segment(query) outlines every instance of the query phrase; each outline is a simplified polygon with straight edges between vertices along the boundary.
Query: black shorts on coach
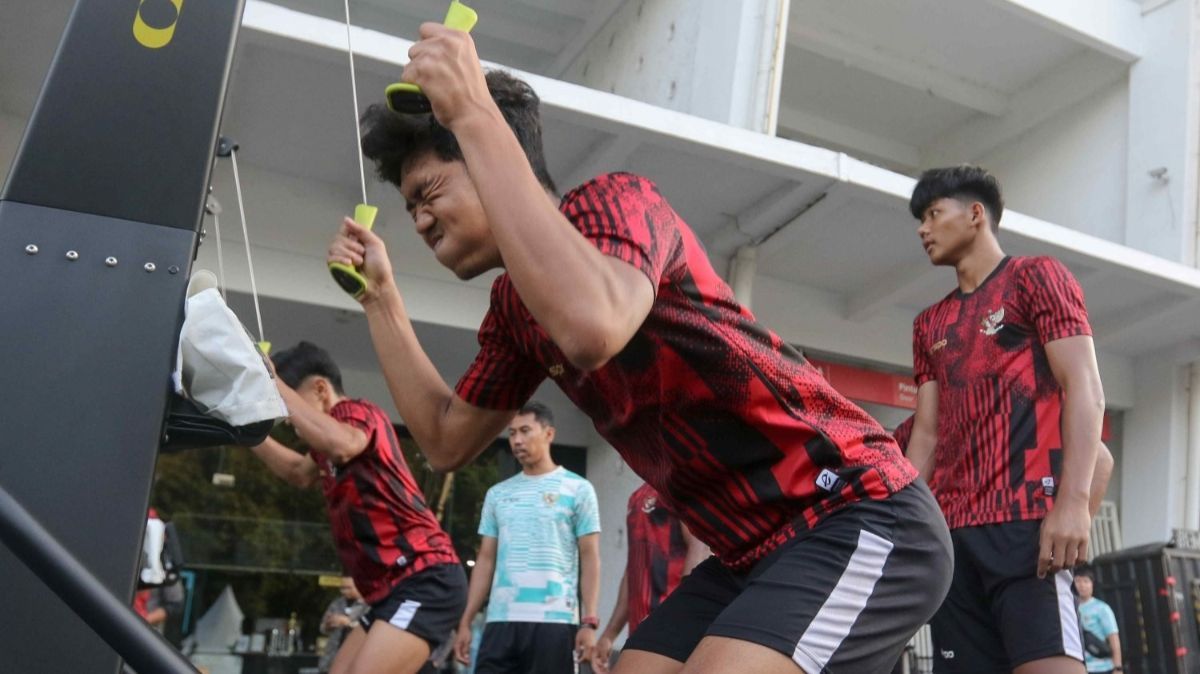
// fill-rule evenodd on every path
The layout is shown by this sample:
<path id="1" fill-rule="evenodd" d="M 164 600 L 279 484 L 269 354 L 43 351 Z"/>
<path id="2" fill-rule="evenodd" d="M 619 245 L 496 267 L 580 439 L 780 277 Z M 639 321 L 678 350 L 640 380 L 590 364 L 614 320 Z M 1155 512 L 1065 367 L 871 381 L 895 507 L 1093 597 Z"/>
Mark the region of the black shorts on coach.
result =
<path id="1" fill-rule="evenodd" d="M 432 651 L 450 639 L 465 609 L 467 597 L 467 579 L 462 567 L 457 564 L 440 564 L 422 570 L 400 581 L 384 599 L 374 604 L 360 619 L 361 625 L 368 631 L 376 621 L 381 621 L 420 637 L 429 643 Z"/>
<path id="2" fill-rule="evenodd" d="M 910 638 L 935 613 L 949 586 L 953 563 L 949 533 L 939 508 L 925 484 L 919 480 L 886 500 L 856 502 L 830 515 L 811 530 L 803 531 L 745 572 L 733 572 L 713 557 L 697 566 L 664 603 L 653 611 L 627 643 L 625 648 L 651 652 L 685 662 L 704 636 L 727 637 L 757 643 L 787 655 L 809 674 L 890 672 Z"/>
<path id="3" fill-rule="evenodd" d="M 576 666 L 574 657 L 575 639 L 578 627 L 572 624 L 559 623 L 505 622 L 491 622 L 486 624 L 479 646 L 474 669 L 475 674 L 574 674 Z"/>
<path id="4" fill-rule="evenodd" d="M 1068 570 L 1040 579 L 1036 576 L 1041 520 L 958 528 L 951 532 L 955 557 L 955 568 L 951 588 L 943 605 L 931 622 L 934 651 L 934 672 L 938 674 L 978 674 L 1009 673 L 1019 665 L 1049 657 L 1062 656 L 1083 660 L 1082 639 L 1072 590 L 1073 577 Z"/>

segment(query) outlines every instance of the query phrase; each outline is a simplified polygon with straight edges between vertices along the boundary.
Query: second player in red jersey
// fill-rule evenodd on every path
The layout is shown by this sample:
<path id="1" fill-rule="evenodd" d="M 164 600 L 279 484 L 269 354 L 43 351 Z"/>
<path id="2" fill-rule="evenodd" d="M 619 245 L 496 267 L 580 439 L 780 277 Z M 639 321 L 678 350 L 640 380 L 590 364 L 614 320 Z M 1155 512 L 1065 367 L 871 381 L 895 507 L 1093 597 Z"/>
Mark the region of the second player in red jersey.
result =
<path id="1" fill-rule="evenodd" d="M 371 607 L 346 639 L 332 665 L 333 674 L 356 674 L 386 670 L 406 674 L 418 671 L 453 629 L 466 601 L 466 578 L 450 540 L 428 508 L 406 462 L 390 419 L 380 408 L 366 400 L 348 398 L 343 391 L 340 370 L 325 351 L 307 341 L 274 355 L 279 387 L 297 435 L 309 450 L 305 455 L 270 439 L 251 449 L 279 477 L 300 488 L 321 483 L 336 548 L 344 568 Z"/>

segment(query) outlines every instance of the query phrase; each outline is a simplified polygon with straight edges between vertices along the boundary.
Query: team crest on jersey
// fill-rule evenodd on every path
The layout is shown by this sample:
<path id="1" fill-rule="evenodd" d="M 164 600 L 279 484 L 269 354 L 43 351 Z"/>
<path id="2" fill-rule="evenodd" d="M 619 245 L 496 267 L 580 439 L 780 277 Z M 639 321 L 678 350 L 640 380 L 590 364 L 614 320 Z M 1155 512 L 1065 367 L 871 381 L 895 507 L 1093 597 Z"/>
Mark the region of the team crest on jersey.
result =
<path id="1" fill-rule="evenodd" d="M 930 346 L 930 354 L 934 353 L 944 348 L 948 345 L 948 339 L 942 339 Z"/>
<path id="2" fill-rule="evenodd" d="M 987 315 L 981 322 L 982 326 L 981 332 L 985 335 L 990 336 L 997 334 L 1004 326 L 1005 309 L 1002 306 L 1000 309 Z"/>
<path id="3" fill-rule="evenodd" d="M 547 492 L 543 494 L 543 499 L 546 505 L 551 506 L 555 505 L 558 499 L 559 494 L 552 492 Z"/>
<path id="4" fill-rule="evenodd" d="M 656 507 L 657 502 L 657 498 L 653 496 L 644 499 L 642 506 L 642 511 L 648 514 L 654 511 Z"/>

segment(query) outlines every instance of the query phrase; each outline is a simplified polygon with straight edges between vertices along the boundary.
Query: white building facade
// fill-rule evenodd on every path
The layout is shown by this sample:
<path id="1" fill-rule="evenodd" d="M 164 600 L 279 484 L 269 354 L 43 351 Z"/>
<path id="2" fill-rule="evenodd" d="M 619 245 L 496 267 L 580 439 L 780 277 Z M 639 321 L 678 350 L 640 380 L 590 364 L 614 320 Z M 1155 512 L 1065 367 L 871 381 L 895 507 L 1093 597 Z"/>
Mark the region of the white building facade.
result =
<path id="1" fill-rule="evenodd" d="M 1049 254 L 1061 258 L 1079 278 L 1087 296 L 1109 408 L 1109 439 L 1118 463 L 1108 498 L 1118 504 L 1126 546 L 1166 540 L 1173 528 L 1200 528 L 1200 192 L 1200 0 L 477 0 L 476 42 L 483 59 L 526 76 L 542 96 L 550 170 L 563 189 L 604 171 L 627 170 L 651 177 L 704 240 L 715 264 L 764 323 L 807 353 L 872 370 L 904 374 L 911 368 L 911 320 L 955 285 L 953 271 L 928 265 L 906 202 L 916 174 L 924 168 L 967 162 L 984 165 L 1002 180 L 1009 208 L 1002 222 L 1002 242 L 1009 254 Z M 222 130 L 240 144 L 239 167 L 266 337 L 281 345 L 305 338 L 327 345 L 345 368 L 350 390 L 388 401 L 360 310 L 324 273 L 324 248 L 342 215 L 361 199 L 351 115 L 380 100 L 384 86 L 397 79 L 418 24 L 444 12 L 442 0 L 350 0 L 359 98 L 353 111 L 340 2 L 248 0 Z M 463 284 L 438 265 L 417 236 L 395 190 L 370 180 L 367 200 L 382 207 L 377 226 L 390 245 L 399 282 L 423 342 L 447 380 L 455 381 L 475 353 L 474 333 L 485 313 L 491 276 Z M 0 59 L 0 171 L 7 171 L 72 3 L 17 0 L 0 6 L 0 43 L 11 58 Z M 625 499 L 639 481 L 562 395 L 548 385 L 539 393 L 561 416 L 560 441 L 589 448 L 588 475 L 601 494 L 606 618 L 623 565 Z M 219 239 L 227 287 L 250 326 L 250 286 L 229 160 L 218 161 L 213 192 L 224 207 L 219 227 L 210 218 L 197 265 L 216 270 Z M 903 419 L 904 407 L 866 403 L 888 425 Z"/>

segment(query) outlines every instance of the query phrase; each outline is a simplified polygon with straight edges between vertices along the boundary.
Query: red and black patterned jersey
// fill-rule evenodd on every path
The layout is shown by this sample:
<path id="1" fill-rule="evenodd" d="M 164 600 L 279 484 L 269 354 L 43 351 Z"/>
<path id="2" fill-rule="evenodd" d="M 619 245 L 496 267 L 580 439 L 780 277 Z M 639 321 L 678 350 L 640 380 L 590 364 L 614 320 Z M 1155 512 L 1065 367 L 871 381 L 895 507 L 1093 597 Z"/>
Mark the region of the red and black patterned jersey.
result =
<path id="1" fill-rule="evenodd" d="M 351 576 L 366 602 L 373 604 L 383 599 L 400 580 L 423 569 L 439 564 L 459 563 L 451 541 L 427 506 L 406 462 L 392 424 L 383 410 L 366 400 L 343 400 L 332 408 L 331 416 L 362 431 L 367 437 L 367 446 L 359 455 L 339 466 L 320 453 L 311 453 L 319 468 L 334 540 L 344 569 Z"/>
<path id="2" fill-rule="evenodd" d="M 659 501 L 657 492 L 649 484 L 643 484 L 629 497 L 627 513 L 628 559 L 626 570 L 628 605 L 628 629 L 631 636 L 637 627 L 678 585 L 682 579 L 687 559 L 687 544 L 680 521 Z"/>
<path id="3" fill-rule="evenodd" d="M 916 475 L 891 438 L 870 416 L 844 398 L 792 347 L 760 324 L 715 272 L 700 241 L 648 179 L 628 174 L 609 174 L 586 183 L 563 197 L 561 212 L 599 250 L 642 271 L 654 286 L 655 298 L 647 318 L 623 350 L 602 367 L 589 373 L 573 367 L 524 305 L 506 273 L 493 284 L 490 308 L 479 331 L 481 351 L 456 388 L 459 396 L 471 404 L 492 409 L 517 409 L 548 374 L 592 421 L 599 433 L 612 444 L 634 471 L 655 488 L 665 505 L 728 566 L 747 567 L 801 529 L 811 527 L 831 512 L 861 499 L 883 499 L 910 483 Z"/>
<path id="4" fill-rule="evenodd" d="M 932 488 L 951 528 L 1043 518 L 1050 510 L 1062 459 L 1060 424 L 1062 392 L 1050 368 L 1044 345 L 1054 340 L 1091 333 L 1082 291 L 1068 269 L 1050 257 L 1006 257 L 979 287 L 969 294 L 956 290 L 918 315 L 913 326 L 914 377 L 918 386 L 931 380 L 938 383 L 937 446 Z"/>

